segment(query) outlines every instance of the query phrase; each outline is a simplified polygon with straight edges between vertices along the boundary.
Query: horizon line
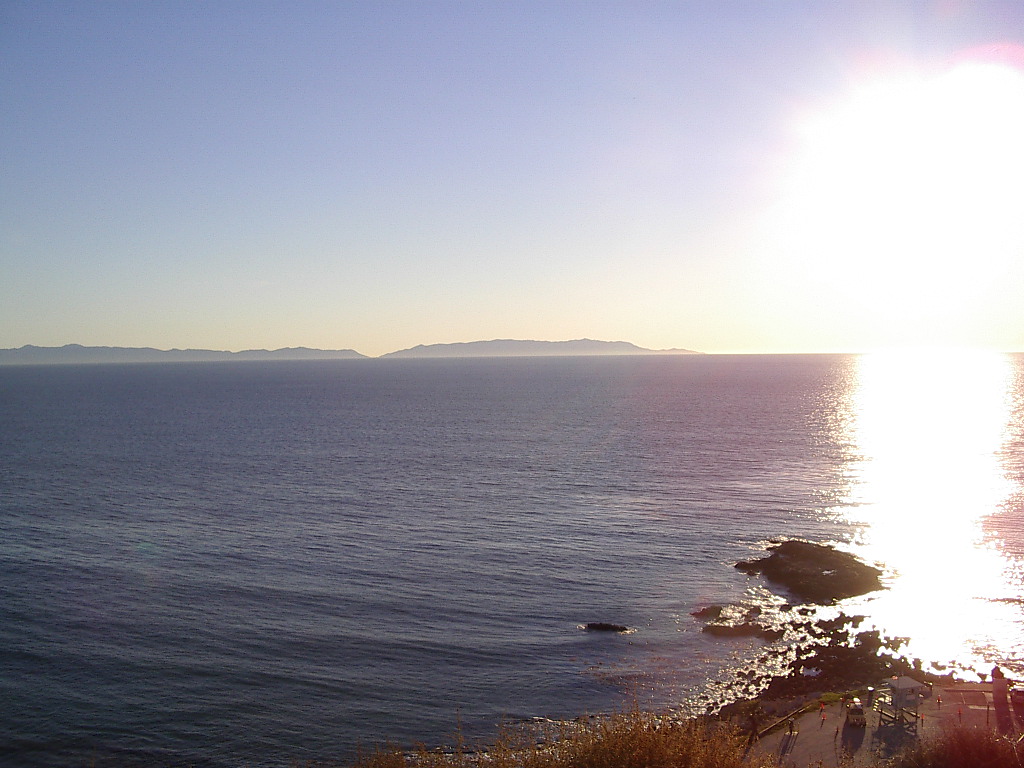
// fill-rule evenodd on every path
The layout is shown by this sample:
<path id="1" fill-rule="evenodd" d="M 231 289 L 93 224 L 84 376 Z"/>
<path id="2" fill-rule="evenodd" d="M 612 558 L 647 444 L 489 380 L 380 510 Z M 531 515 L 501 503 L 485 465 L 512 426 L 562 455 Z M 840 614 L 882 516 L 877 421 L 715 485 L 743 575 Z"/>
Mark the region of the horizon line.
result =
<path id="1" fill-rule="evenodd" d="M 914 353 L 987 352 L 1001 354 L 1021 354 L 1024 350 L 1000 349 L 978 346 L 928 344 L 892 345 L 867 349 L 812 350 L 717 350 L 707 351 L 676 347 L 664 349 L 651 349 L 623 340 L 609 341 L 585 338 L 558 340 L 500 338 L 485 340 L 423 343 L 371 356 L 352 348 L 324 348 L 299 345 L 274 348 L 264 347 L 252 347 L 234 350 L 203 347 L 175 347 L 163 348 L 151 346 L 90 345 L 72 342 L 56 346 L 49 346 L 27 343 L 20 346 L 0 349 L 0 354 L 27 350 L 56 351 L 69 349 L 154 352 L 172 354 L 202 353 L 232 355 L 286 353 L 290 351 L 331 354 L 351 353 L 354 357 L 346 359 L 377 359 L 390 358 L 398 353 L 435 347 L 456 347 L 504 342 L 550 344 L 567 344 L 586 342 L 613 345 L 625 344 L 637 348 L 636 352 L 597 352 L 560 355 L 506 354 L 484 355 L 433 355 L 433 359 L 468 357 L 547 357 L 570 356 L 574 357 L 687 356 L 806 355 L 858 355 L 896 353 Z M 423 359 L 414 354 L 401 359 Z"/>

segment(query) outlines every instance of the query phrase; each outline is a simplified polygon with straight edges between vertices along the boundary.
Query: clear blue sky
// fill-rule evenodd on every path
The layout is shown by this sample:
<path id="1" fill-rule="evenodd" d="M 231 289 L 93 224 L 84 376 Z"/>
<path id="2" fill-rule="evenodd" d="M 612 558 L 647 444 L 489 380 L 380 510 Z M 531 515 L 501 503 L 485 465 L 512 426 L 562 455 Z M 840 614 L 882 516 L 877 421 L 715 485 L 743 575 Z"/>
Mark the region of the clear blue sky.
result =
<path id="1" fill-rule="evenodd" d="M 1024 3 L 1016 2 L 405 2 L 6 2 L 0 12 L 0 347 L 65 344 L 241 349 L 298 345 L 355 349 L 371 356 L 421 343 L 503 338 L 630 340 L 648 348 L 684 347 L 708 351 L 845 351 L 900 344 L 951 344 L 1024 350 L 1024 47 Z"/>

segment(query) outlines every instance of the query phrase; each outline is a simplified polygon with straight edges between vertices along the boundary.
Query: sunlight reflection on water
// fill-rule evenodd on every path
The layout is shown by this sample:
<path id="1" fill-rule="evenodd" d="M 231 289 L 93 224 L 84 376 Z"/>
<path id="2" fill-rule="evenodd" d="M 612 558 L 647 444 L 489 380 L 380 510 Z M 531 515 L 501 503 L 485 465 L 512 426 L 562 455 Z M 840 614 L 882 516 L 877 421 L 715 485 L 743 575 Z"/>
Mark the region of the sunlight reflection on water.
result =
<path id="1" fill-rule="evenodd" d="M 856 602 L 887 635 L 911 638 L 904 652 L 930 662 L 986 671 L 996 661 L 1018 674 L 1024 673 L 1024 585 L 1021 566 L 984 523 L 1003 509 L 1018 488 L 1004 468 L 1002 457 L 1013 423 L 1014 361 L 998 353 L 942 351 L 867 354 L 859 359 L 851 396 L 853 412 L 848 439 L 854 451 L 851 497 L 841 513 L 861 529 L 854 543 L 863 558 L 885 564 L 889 589 Z"/>

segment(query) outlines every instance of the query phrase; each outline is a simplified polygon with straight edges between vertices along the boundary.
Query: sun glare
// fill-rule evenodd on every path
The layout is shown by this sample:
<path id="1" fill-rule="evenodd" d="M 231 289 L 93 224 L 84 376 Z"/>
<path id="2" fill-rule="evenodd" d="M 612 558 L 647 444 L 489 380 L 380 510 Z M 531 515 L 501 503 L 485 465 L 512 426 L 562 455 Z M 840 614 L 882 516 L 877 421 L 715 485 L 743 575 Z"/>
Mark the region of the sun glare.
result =
<path id="1" fill-rule="evenodd" d="M 798 155 L 789 163 L 780 204 L 770 213 L 770 240 L 777 248 L 776 258 L 802 277 L 826 285 L 845 301 L 844 308 L 869 316 L 876 312 L 890 324 L 916 324 L 922 328 L 942 326 L 950 317 L 981 309 L 1024 253 L 1024 82 L 1023 70 L 1003 64 L 964 61 L 939 74 L 909 73 L 862 85 L 831 106 L 816 111 L 800 123 Z"/>
<path id="2" fill-rule="evenodd" d="M 860 455 L 853 479 L 854 495 L 846 516 L 864 526 L 858 545 L 866 559 L 885 563 L 894 572 L 890 589 L 872 597 L 872 614 L 893 633 L 912 637 L 913 654 L 929 660 L 957 662 L 965 667 L 978 664 L 986 647 L 1010 647 L 1013 638 L 998 638 L 1002 599 L 1021 596 L 1007 574 L 1011 564 L 996 542 L 986 535 L 984 519 L 998 512 L 1012 489 L 1000 461 L 1010 418 L 1010 391 L 1014 372 L 1009 357 L 994 352 L 937 350 L 905 351 L 863 355 L 859 360 L 854 398 L 855 416 L 850 441 Z M 935 600 L 964 612 L 954 624 L 944 611 L 936 611 Z"/>

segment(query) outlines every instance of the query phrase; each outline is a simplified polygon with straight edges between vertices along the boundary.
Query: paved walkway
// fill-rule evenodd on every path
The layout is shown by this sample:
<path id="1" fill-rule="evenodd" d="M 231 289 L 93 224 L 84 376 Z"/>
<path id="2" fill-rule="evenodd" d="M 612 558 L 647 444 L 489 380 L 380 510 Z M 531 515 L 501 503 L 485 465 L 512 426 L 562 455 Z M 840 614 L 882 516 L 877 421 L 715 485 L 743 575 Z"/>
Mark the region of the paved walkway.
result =
<path id="1" fill-rule="evenodd" d="M 991 683 L 952 683 L 935 685 L 930 697 L 919 699 L 918 718 L 905 724 L 881 724 L 879 712 L 866 707 L 867 727 L 853 727 L 845 724 L 842 703 L 833 704 L 817 711 L 806 713 L 795 720 L 794 730 L 791 734 L 786 724 L 758 740 L 751 748 L 754 753 L 775 755 L 780 766 L 803 768 L 820 763 L 827 768 L 838 766 L 871 766 L 878 757 L 888 757 L 919 738 L 927 739 L 941 733 L 942 729 L 956 726 L 992 728 L 1008 734 L 1024 734 L 1024 708 L 1010 709 L 1005 696 L 1005 686 L 994 695 Z"/>

